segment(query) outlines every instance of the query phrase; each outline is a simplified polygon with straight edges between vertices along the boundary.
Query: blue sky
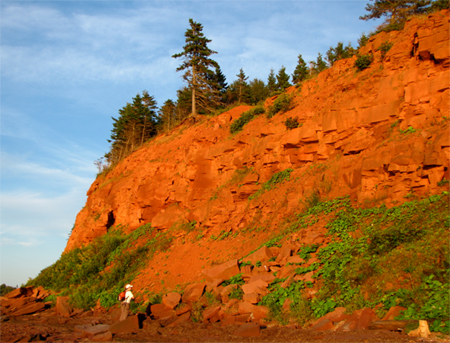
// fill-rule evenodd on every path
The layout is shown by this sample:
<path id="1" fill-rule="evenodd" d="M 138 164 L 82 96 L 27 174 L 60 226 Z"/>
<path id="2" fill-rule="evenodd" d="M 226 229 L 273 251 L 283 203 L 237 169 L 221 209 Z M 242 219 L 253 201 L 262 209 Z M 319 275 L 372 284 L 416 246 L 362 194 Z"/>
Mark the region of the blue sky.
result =
<path id="1" fill-rule="evenodd" d="M 2 0 L 0 4 L 1 66 L 1 144 L 0 283 L 15 286 L 26 282 L 60 257 L 77 214 L 86 202 L 86 193 L 98 172 L 93 162 L 108 152 L 112 117 L 139 92 L 146 90 L 154 96 L 160 106 L 168 99 L 176 100 L 176 90 L 183 86 L 181 73 L 175 71 L 181 61 L 170 57 L 182 51 L 189 18 L 204 25 L 204 35 L 213 41 L 208 46 L 219 53 L 214 56 L 230 84 L 242 68 L 250 80 L 258 78 L 266 82 L 271 67 L 277 72 L 283 65 L 290 75 L 295 69 L 298 54 L 302 54 L 305 61 L 315 60 L 319 51 L 324 55 L 330 46 L 334 46 L 340 41 L 356 46 L 361 33 L 371 31 L 380 23 L 375 21 L 365 22 L 358 19 L 369 0 L 340 1 L 272 0 L 209 1 L 205 0 L 187 1 L 16 1 Z"/>

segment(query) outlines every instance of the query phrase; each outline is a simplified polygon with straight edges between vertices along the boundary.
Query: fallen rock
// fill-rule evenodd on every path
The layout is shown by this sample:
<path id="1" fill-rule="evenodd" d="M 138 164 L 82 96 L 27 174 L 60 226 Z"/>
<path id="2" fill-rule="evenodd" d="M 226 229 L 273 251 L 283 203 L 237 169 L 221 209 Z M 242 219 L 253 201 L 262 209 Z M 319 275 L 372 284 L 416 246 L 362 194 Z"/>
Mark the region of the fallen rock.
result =
<path id="1" fill-rule="evenodd" d="M 395 319 L 395 317 L 399 316 L 401 312 L 407 310 L 407 308 L 399 306 L 392 306 L 383 318 L 382 320 L 385 321 L 391 321 Z"/>
<path id="2" fill-rule="evenodd" d="M 70 317 L 71 313 L 72 313 L 73 309 L 69 302 L 69 297 L 67 296 L 59 296 L 58 298 L 57 296 L 56 306 L 55 308 L 56 314 L 65 317 Z"/>
<path id="3" fill-rule="evenodd" d="M 123 333 L 135 333 L 139 331 L 139 320 L 137 315 L 133 315 L 135 316 L 131 316 L 127 317 L 125 320 L 112 324 L 109 330 L 112 334 Z"/>
<path id="4" fill-rule="evenodd" d="M 209 269 L 202 271 L 202 273 L 208 281 L 212 282 L 214 280 L 218 279 L 222 279 L 226 280 L 240 273 L 238 262 L 236 258 Z"/>
<path id="5" fill-rule="evenodd" d="M 201 297 L 206 286 L 204 283 L 196 283 L 187 286 L 184 293 L 182 297 L 182 302 L 187 303 L 193 303 L 198 301 Z"/>
<path id="6" fill-rule="evenodd" d="M 164 304 L 167 308 L 172 309 L 174 309 L 179 303 L 181 299 L 181 295 L 178 293 L 174 293 L 169 293 L 163 296 L 162 300 L 162 304 Z"/>
<path id="7" fill-rule="evenodd" d="M 263 246 L 258 250 L 253 253 L 247 257 L 243 259 L 243 262 L 249 262 L 253 265 L 256 265 L 257 261 L 262 262 L 268 261 L 268 260 L 273 257 L 272 253 L 268 247 L 267 246 Z"/>
<path id="8" fill-rule="evenodd" d="M 217 306 L 215 307 L 211 307 L 205 310 L 202 315 L 203 319 L 203 323 L 211 322 L 212 323 L 216 322 L 220 320 L 219 311 L 221 310 L 221 306 Z"/>
<path id="9" fill-rule="evenodd" d="M 90 326 L 83 328 L 81 332 L 82 332 L 82 337 L 92 339 L 93 336 L 105 333 L 105 332 L 109 331 L 111 326 L 109 325 L 103 324 L 99 324 L 101 325 Z"/>

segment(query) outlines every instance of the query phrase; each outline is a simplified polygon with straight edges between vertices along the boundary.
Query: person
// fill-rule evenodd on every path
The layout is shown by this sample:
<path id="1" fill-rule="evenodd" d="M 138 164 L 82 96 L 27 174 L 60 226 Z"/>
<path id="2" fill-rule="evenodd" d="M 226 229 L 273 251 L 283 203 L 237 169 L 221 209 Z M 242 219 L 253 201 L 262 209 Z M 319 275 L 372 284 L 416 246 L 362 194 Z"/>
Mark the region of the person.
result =
<path id="1" fill-rule="evenodd" d="M 121 306 L 121 314 L 120 321 L 121 321 L 125 320 L 128 316 L 130 304 L 131 300 L 135 299 L 131 291 L 133 287 L 132 285 L 128 284 L 125 287 L 125 299 L 122 301 Z"/>

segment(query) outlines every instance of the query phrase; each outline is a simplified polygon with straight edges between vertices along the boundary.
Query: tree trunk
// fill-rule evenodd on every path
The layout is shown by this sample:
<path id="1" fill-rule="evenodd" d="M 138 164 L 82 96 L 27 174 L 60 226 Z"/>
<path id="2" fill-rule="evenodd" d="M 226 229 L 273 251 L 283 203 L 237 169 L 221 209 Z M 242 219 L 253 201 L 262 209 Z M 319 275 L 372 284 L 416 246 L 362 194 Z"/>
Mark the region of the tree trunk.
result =
<path id="1" fill-rule="evenodd" d="M 192 115 L 196 116 L 196 100 L 195 96 L 196 84 L 196 75 L 195 66 L 192 66 Z"/>

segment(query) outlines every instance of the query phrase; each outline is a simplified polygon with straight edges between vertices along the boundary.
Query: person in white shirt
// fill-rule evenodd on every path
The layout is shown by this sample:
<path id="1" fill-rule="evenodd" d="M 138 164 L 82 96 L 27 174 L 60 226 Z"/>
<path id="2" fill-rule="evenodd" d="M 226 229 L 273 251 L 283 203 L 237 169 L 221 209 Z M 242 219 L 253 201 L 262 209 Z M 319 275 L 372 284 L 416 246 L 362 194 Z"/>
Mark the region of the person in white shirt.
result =
<path id="1" fill-rule="evenodd" d="M 132 294 L 131 290 L 133 286 L 129 284 L 128 283 L 125 287 L 125 299 L 122 301 L 121 306 L 121 314 L 120 321 L 121 321 L 125 320 L 128 316 L 131 299 L 132 301 L 134 298 L 133 294 Z"/>

